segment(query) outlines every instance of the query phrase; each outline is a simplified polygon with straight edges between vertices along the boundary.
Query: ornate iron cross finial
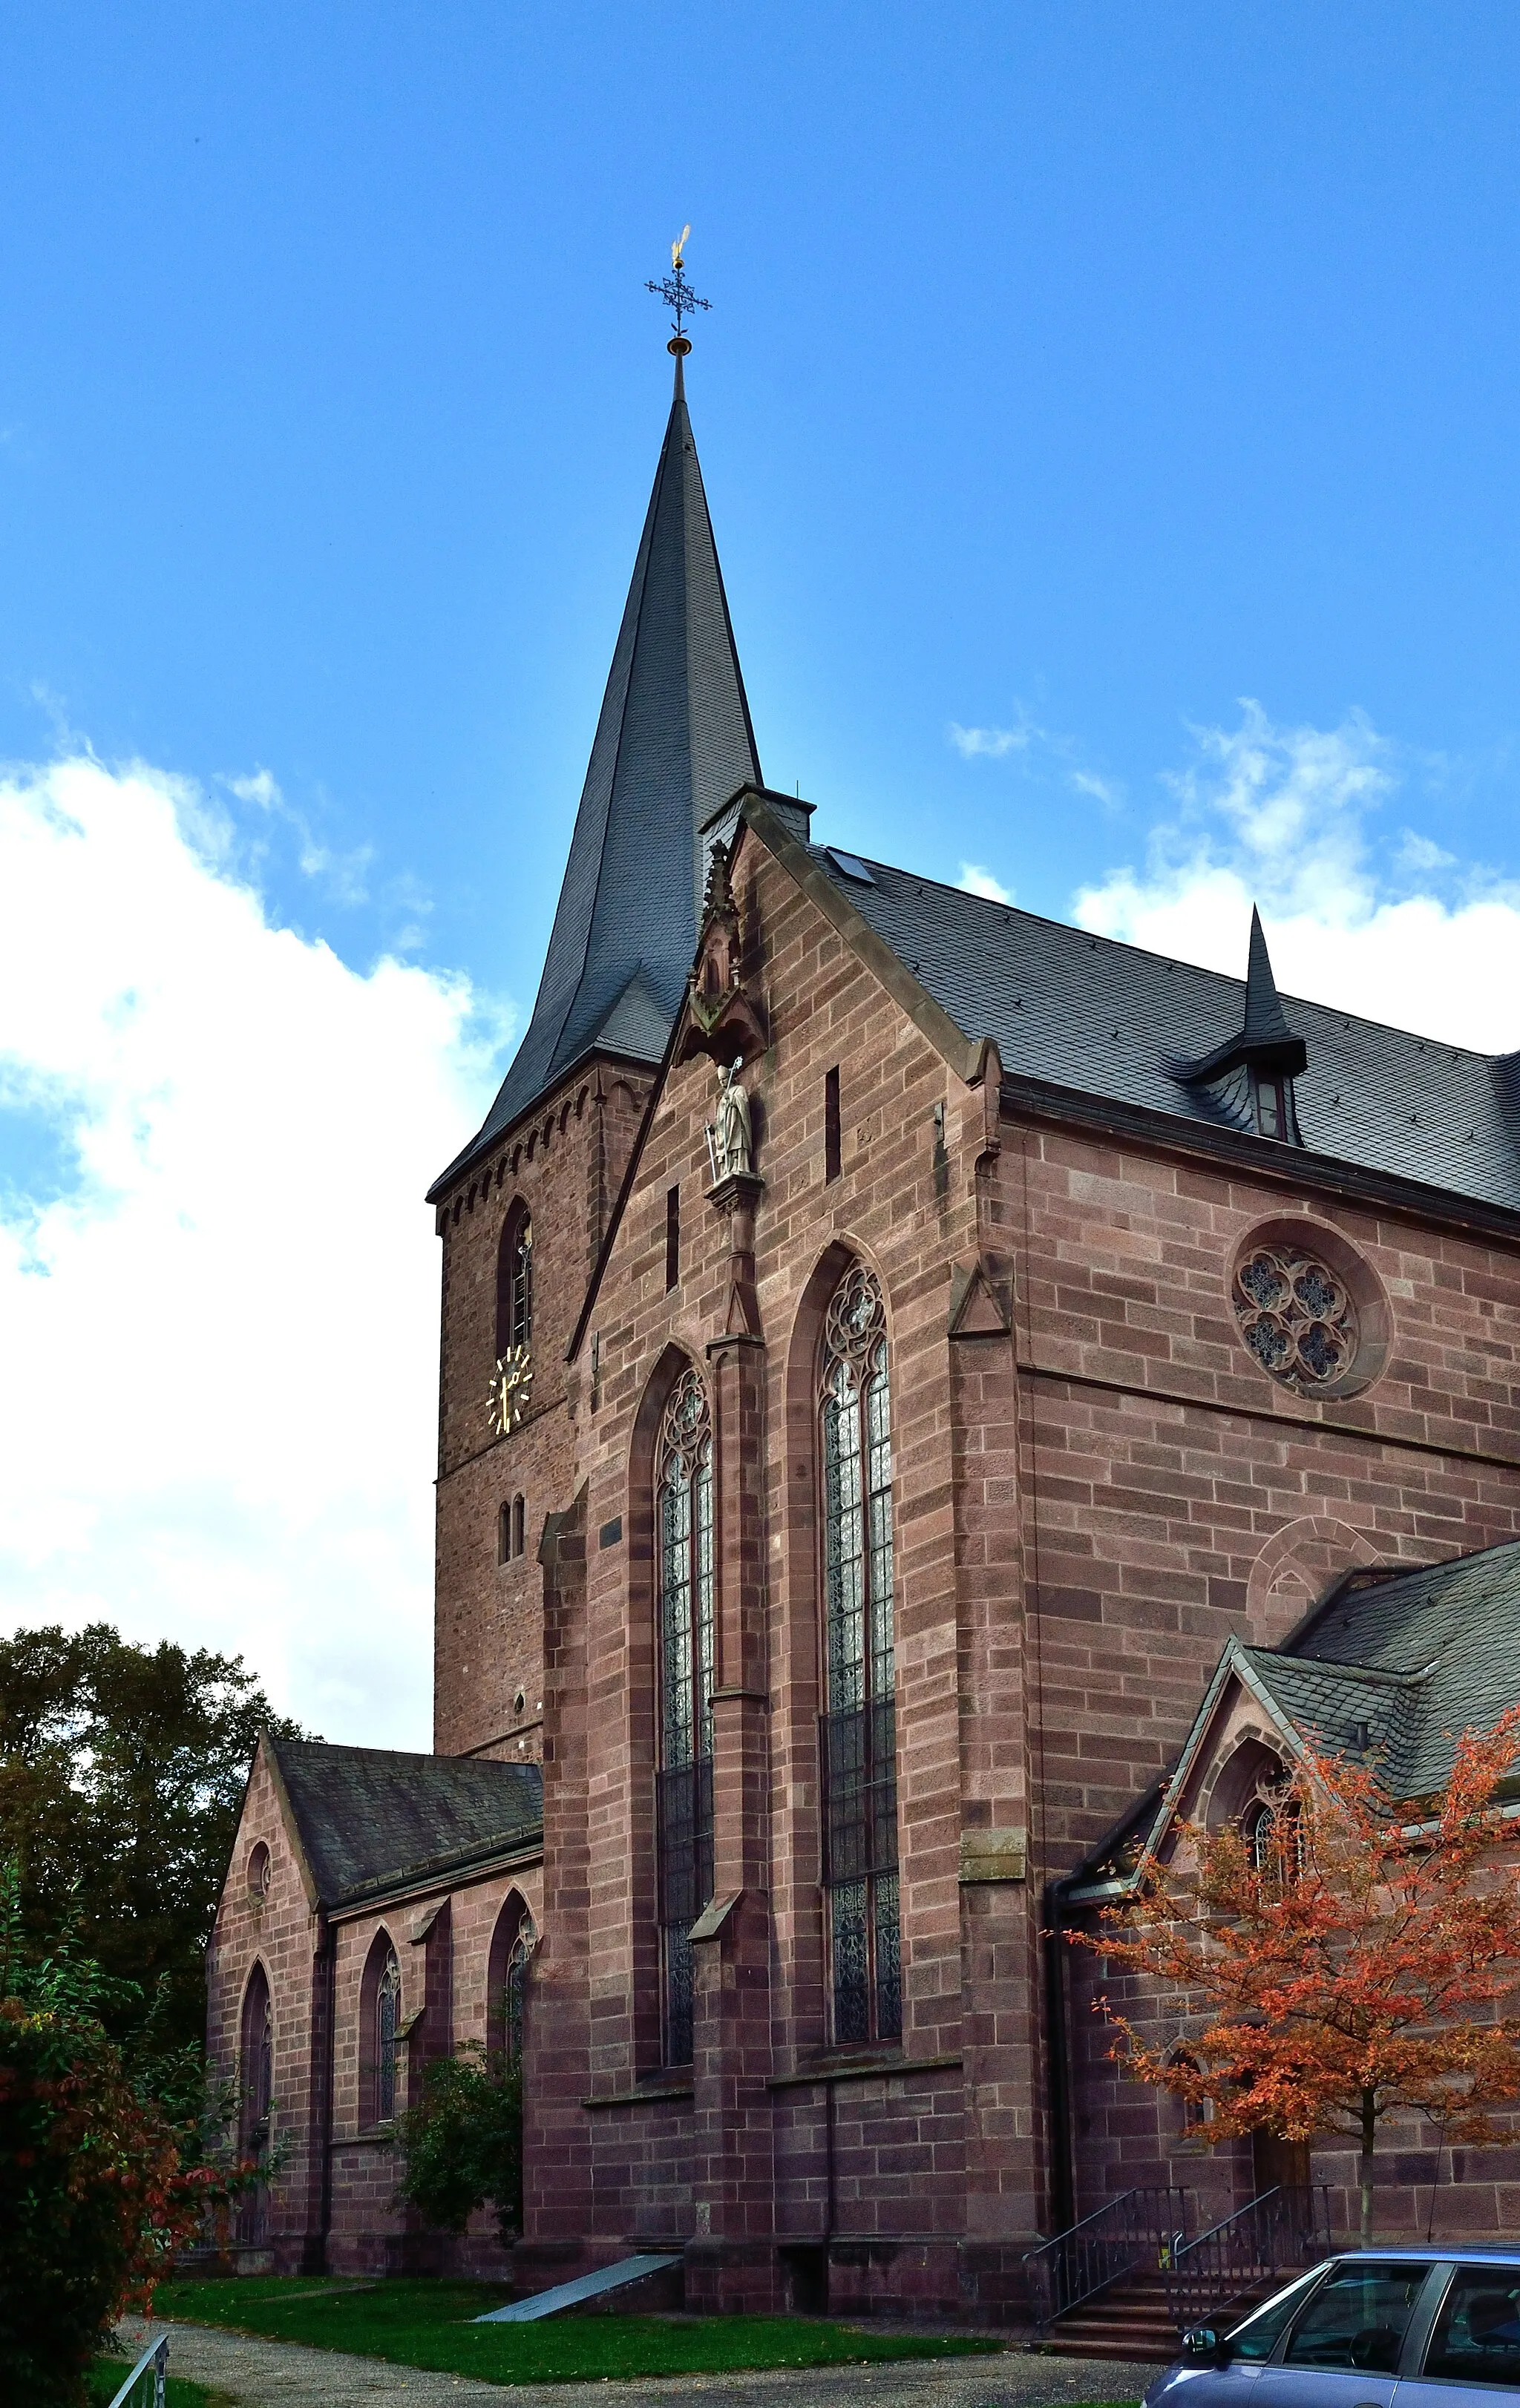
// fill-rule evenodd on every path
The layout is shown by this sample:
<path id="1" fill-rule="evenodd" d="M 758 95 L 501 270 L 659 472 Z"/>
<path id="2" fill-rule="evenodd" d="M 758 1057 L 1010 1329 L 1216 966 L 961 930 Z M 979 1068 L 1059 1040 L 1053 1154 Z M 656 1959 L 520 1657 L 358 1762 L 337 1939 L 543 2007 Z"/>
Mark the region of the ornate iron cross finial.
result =
<path id="1" fill-rule="evenodd" d="M 658 281 L 646 280 L 646 289 L 660 297 L 672 311 L 673 337 L 667 348 L 680 359 L 691 351 L 691 343 L 684 332 L 684 319 L 696 310 L 710 309 L 710 302 L 695 294 L 684 276 L 683 249 L 691 230 L 689 223 L 671 247 L 672 274 Z"/>

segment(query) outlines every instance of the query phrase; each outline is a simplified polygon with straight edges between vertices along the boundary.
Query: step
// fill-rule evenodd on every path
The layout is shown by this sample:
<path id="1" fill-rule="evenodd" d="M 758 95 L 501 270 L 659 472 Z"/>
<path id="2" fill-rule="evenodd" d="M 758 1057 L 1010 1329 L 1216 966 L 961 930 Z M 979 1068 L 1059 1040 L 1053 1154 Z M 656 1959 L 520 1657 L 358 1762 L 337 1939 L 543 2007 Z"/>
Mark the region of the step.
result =
<path id="1" fill-rule="evenodd" d="M 1111 2337 L 1066 2338 L 1056 2327 L 1040 2345 L 1043 2353 L 1108 2360 L 1167 2363 L 1179 2355 L 1180 2344 L 1174 2333 L 1164 2347 L 1148 2335 L 1126 2339 Z"/>

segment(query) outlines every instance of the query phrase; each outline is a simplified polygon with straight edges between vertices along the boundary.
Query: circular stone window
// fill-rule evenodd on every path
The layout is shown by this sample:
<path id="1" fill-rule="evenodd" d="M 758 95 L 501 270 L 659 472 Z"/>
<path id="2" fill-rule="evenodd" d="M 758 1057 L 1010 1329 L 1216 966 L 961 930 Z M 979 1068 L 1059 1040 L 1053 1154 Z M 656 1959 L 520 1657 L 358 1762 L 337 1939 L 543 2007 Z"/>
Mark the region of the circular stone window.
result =
<path id="1" fill-rule="evenodd" d="M 1259 1367 L 1294 1393 L 1320 1398 L 1345 1396 L 1366 1387 L 1384 1368 L 1391 1320 L 1382 1287 L 1370 1267 L 1337 1232 L 1304 1222 L 1272 1223 L 1255 1231 L 1238 1254 L 1231 1283 L 1231 1299 L 1242 1340 Z"/>

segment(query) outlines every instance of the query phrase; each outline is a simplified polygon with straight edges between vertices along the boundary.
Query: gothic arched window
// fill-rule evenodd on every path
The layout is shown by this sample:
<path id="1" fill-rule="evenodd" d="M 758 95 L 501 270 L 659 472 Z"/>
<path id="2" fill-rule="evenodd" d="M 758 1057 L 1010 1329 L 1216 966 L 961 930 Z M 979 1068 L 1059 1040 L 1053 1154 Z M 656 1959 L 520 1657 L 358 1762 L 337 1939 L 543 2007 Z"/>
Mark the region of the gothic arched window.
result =
<path id="1" fill-rule="evenodd" d="M 1277 1795 L 1258 1795 L 1244 1816 L 1244 1833 L 1253 1866 L 1264 1884 L 1280 1888 L 1297 1880 L 1303 1868 L 1303 1836 L 1299 1800 L 1285 1790 Z"/>
<path id="2" fill-rule="evenodd" d="M 523 1997 L 527 1969 L 538 1937 L 531 1913 L 523 1906 L 506 1959 L 501 1993 L 500 2033 L 503 2053 L 509 2062 L 520 2062 L 523 2049 Z"/>
<path id="3" fill-rule="evenodd" d="M 820 1396 L 824 1529 L 825 1714 L 823 1719 L 824 1834 L 834 2041 L 839 2043 L 883 2041 L 900 2035 L 901 2021 L 895 1704 L 894 1555 L 889 1370 L 884 1303 L 878 1281 L 857 1263 L 847 1271 L 829 1305 L 825 1326 Z"/>
<path id="4" fill-rule="evenodd" d="M 503 1230 L 498 1264 L 496 1333 L 497 1360 L 520 1351 L 525 1354 L 531 1350 L 533 1309 L 533 1240 L 531 1216 L 525 1207 L 519 1206 L 510 1213 Z"/>
<path id="5" fill-rule="evenodd" d="M 263 2162 L 268 2156 L 273 2083 L 273 2027 L 271 1992 L 263 1964 L 254 1966 L 244 1997 L 239 2037 L 238 2079 L 238 2146 L 240 2157 Z M 268 2190 L 264 2181 L 243 2196 L 238 2215 L 239 2239 L 247 2245 L 261 2245 L 266 2237 L 268 2218 Z"/>
<path id="6" fill-rule="evenodd" d="M 397 2053 L 401 2010 L 401 1979 L 394 1949 L 386 1942 L 375 1985 L 372 2011 L 374 2071 L 373 2123 L 392 2122 L 395 2114 L 397 2086 Z"/>
<path id="7" fill-rule="evenodd" d="M 241 2030 L 239 2075 L 239 2138 L 242 2156 L 261 2158 L 267 2150 L 272 2096 L 273 2042 L 272 2000 L 264 1966 L 256 1965 L 245 1994 Z"/>
<path id="8" fill-rule="evenodd" d="M 693 1971 L 688 1931 L 712 1894 L 711 1713 L 714 1625 L 712 1437 L 707 1394 L 695 1371 L 688 1368 L 676 1384 L 664 1415 L 656 1460 L 656 1526 L 658 1550 L 659 1703 L 657 1813 L 665 2061 L 673 2065 L 689 2063 L 693 2053 Z"/>

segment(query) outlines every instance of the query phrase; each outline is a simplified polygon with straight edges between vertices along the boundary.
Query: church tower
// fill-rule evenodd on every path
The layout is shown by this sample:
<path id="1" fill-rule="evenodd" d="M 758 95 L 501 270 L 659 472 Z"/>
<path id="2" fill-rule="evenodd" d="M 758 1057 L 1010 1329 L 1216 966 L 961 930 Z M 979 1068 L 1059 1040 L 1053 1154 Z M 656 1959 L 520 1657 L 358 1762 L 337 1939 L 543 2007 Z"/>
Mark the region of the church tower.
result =
<path id="1" fill-rule="evenodd" d="M 529 1025 L 483 1125 L 429 1191 L 443 1247 L 435 1659 L 435 1742 L 439 1752 L 529 1760 L 538 1753 L 541 1612 L 538 1546 L 545 1512 L 565 1502 L 571 1468 L 565 1354 L 695 956 L 708 829 L 738 789 L 763 782 L 682 380 L 687 339 L 677 328 L 674 394 L 589 761 L 544 967 Z"/>

